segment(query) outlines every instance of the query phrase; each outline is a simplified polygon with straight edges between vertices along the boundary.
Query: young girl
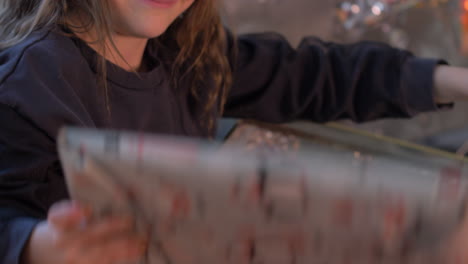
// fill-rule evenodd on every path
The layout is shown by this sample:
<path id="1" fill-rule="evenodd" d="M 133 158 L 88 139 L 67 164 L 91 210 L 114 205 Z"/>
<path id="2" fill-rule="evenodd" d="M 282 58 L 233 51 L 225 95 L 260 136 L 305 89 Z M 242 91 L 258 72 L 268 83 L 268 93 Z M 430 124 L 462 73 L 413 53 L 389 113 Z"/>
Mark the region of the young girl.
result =
<path id="1" fill-rule="evenodd" d="M 270 33 L 235 37 L 222 26 L 217 0 L 1 0 L 0 12 L 0 119 L 3 124 L 0 129 L 0 264 L 71 264 L 92 263 L 109 264 L 137 260 L 144 252 L 147 238 L 131 233 L 131 219 L 109 219 L 99 222 L 88 222 L 90 211 L 72 202 L 57 202 L 69 199 L 56 149 L 57 131 L 64 125 L 137 130 L 146 132 L 199 137 L 211 137 L 219 116 L 257 119 L 269 122 L 284 122 L 299 119 L 322 122 L 346 118 L 362 121 L 388 117 L 410 117 L 424 111 L 434 111 L 453 100 L 468 98 L 468 70 L 445 66 L 443 61 L 418 58 L 407 52 L 376 43 L 362 43 L 354 45 L 338 45 L 307 37 L 295 51 L 280 35 Z"/>

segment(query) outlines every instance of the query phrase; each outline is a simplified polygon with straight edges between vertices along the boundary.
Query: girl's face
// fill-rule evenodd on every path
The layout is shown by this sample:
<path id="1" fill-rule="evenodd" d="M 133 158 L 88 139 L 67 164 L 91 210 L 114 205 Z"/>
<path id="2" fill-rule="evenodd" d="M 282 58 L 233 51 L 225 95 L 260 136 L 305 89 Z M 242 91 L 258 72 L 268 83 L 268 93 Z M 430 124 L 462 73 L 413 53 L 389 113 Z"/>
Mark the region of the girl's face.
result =
<path id="1" fill-rule="evenodd" d="M 169 26 L 186 10 L 188 9 L 195 0 L 109 0 L 112 11 L 112 18 L 115 28 L 116 33 L 127 36 L 148 39 L 157 37 L 164 33 Z"/>

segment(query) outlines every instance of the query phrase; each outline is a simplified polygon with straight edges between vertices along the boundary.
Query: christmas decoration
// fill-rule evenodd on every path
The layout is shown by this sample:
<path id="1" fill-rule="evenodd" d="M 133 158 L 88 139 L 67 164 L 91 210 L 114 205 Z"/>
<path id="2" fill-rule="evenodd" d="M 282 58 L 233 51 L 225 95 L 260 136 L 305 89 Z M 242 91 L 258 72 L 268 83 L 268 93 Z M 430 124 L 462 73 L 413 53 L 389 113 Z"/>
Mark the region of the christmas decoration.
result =
<path id="1" fill-rule="evenodd" d="M 462 0 L 462 4 L 459 0 L 348 0 L 344 1 L 339 1 L 336 8 L 337 28 L 337 33 L 346 35 L 346 38 L 353 41 L 361 39 L 364 34 L 371 30 L 380 30 L 387 37 L 387 41 L 394 46 L 406 49 L 409 45 L 409 36 L 405 31 L 399 27 L 401 18 L 409 11 L 414 8 L 432 8 L 443 14 L 438 15 L 437 17 L 446 28 L 446 32 L 456 38 L 458 43 L 458 37 L 459 33 L 453 26 L 453 14 L 459 13 L 465 9 L 468 13 L 468 0 Z M 467 34 L 468 32 L 468 17 L 463 19 Z"/>
<path id="2" fill-rule="evenodd" d="M 461 35 L 460 40 L 461 38 L 461 50 L 462 54 L 467 55 L 468 55 L 468 0 L 461 0 L 461 5 L 462 13 L 460 17 L 461 30 Z"/>

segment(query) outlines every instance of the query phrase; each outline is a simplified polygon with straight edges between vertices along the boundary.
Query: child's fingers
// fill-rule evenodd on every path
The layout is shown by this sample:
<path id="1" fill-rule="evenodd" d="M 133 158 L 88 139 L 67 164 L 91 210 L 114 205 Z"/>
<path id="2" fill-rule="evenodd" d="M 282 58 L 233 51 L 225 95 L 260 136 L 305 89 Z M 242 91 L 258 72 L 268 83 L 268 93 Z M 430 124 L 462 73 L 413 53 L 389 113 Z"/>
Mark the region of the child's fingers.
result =
<path id="1" fill-rule="evenodd" d="M 127 218 L 110 218 L 108 219 L 104 219 L 90 225 L 80 232 L 69 234 L 68 239 L 74 240 L 72 243 L 81 247 L 85 247 L 89 245 L 96 244 L 102 244 L 119 236 L 130 234 L 133 232 L 133 225 L 131 219 Z"/>
<path id="2" fill-rule="evenodd" d="M 114 263 L 126 263 L 132 261 L 139 260 L 145 254 L 147 247 L 147 242 L 144 240 L 132 237 L 125 236 L 121 236 L 108 241 L 102 241 L 98 244 L 90 244 L 85 248 L 74 247 L 68 255 L 68 259 L 74 259 L 78 264 L 93 263 L 113 264 Z"/>
<path id="3" fill-rule="evenodd" d="M 456 233 L 452 241 L 448 242 L 447 248 L 448 252 L 447 253 L 448 263 L 457 264 L 468 264 L 468 217 L 464 222 L 460 228 Z"/>
<path id="4" fill-rule="evenodd" d="M 89 211 L 83 207 L 82 207 L 75 203 L 70 201 L 63 201 L 53 205 L 49 211 L 48 218 L 49 223 L 56 229 L 60 231 L 67 231 L 75 229 L 85 221 L 89 218 Z"/>

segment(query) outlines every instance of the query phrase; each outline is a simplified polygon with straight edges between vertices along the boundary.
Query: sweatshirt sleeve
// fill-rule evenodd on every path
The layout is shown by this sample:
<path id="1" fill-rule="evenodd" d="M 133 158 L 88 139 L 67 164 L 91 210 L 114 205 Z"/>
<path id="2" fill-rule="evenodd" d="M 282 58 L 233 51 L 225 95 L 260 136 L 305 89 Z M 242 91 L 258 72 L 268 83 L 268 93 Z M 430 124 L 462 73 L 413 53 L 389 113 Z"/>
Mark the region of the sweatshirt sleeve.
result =
<path id="1" fill-rule="evenodd" d="M 21 256 L 24 248 L 34 228 L 41 220 L 33 218 L 25 217 L 19 217 L 14 220 L 10 220 L 0 219 L 0 233 L 1 237 L 0 242 L 0 262 L 8 264 L 20 264 Z M 0 214 L 4 215 L 6 212 L 2 209 Z"/>
<path id="2" fill-rule="evenodd" d="M 23 250 L 36 224 L 46 219 L 48 210 L 52 204 L 69 197 L 56 147 L 56 137 L 61 126 L 65 125 L 90 126 L 94 124 L 83 100 L 77 93 L 76 87 L 84 87 L 94 81 L 92 74 L 87 74 L 88 69 L 82 65 L 78 55 L 68 50 L 72 47 L 68 42 L 56 40 L 54 36 L 50 36 L 46 39 L 41 39 L 24 48 L 20 45 L 11 48 L 10 52 L 5 51 L 0 58 L 0 143 L 0 264 L 18 264 Z"/>
<path id="3" fill-rule="evenodd" d="M 317 122 L 326 122 L 341 119 L 351 119 L 357 122 L 369 121 L 380 118 L 402 118 L 411 117 L 419 113 L 438 109 L 433 97 L 433 77 L 436 66 L 445 62 L 440 60 L 419 58 L 407 51 L 396 49 L 382 43 L 368 42 L 346 45 L 325 42 L 313 37 L 304 38 L 296 50 L 281 36 L 275 33 L 241 35 L 234 41 L 229 33 L 229 54 L 238 54 L 230 58 L 235 69 L 233 77 L 234 81 L 225 106 L 225 117 L 250 118 L 268 122 L 285 122 L 299 119 Z"/>
<path id="4" fill-rule="evenodd" d="M 9 264 L 19 264 L 22 252 L 35 226 L 45 218 L 50 205 L 59 200 L 65 199 L 67 195 L 66 187 L 55 150 L 55 143 L 42 131 L 20 115 L 10 107 L 0 104 L 0 119 L 3 125 L 0 131 L 0 263 Z"/>

